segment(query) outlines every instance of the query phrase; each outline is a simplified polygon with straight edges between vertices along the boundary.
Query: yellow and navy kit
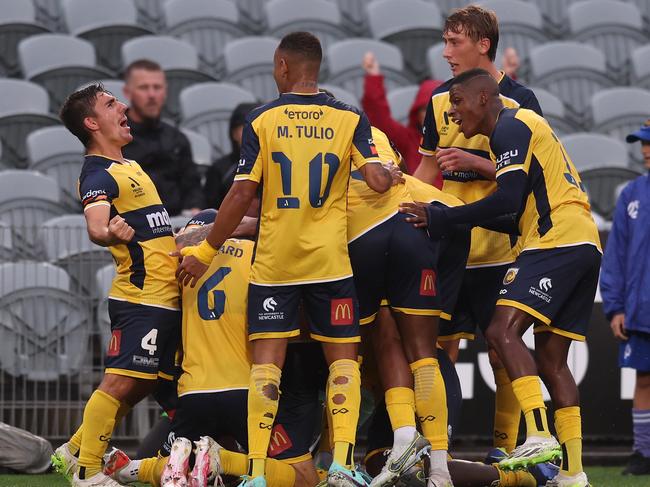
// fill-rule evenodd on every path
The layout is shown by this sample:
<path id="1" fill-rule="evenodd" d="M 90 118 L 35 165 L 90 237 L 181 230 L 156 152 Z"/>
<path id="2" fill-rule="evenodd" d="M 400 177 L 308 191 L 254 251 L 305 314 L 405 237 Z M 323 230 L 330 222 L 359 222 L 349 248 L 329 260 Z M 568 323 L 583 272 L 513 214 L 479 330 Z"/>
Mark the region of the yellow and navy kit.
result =
<path id="1" fill-rule="evenodd" d="M 404 175 L 406 183 L 406 187 L 413 201 L 429 203 L 438 203 L 446 207 L 454 207 L 464 204 L 463 201 L 451 194 L 445 192 L 410 175 Z"/>
<path id="2" fill-rule="evenodd" d="M 459 126 L 452 121 L 449 115 L 450 107 L 449 90 L 452 79 L 439 86 L 433 93 L 431 101 L 428 106 L 423 126 L 423 134 L 420 151 L 423 155 L 432 156 L 438 148 L 458 148 L 479 156 L 489 159 L 489 138 L 481 134 L 468 139 L 459 131 Z M 515 256 L 512 250 L 509 236 L 481 228 L 476 226 L 472 231 L 472 242 L 467 267 L 494 266 L 512 262 Z M 493 193 L 497 184 L 474 171 L 454 171 L 443 173 L 443 191 L 450 193 L 467 203 L 475 202 Z M 499 83 L 499 89 L 504 106 L 512 108 L 519 107 L 532 109 L 541 115 L 541 109 L 533 92 L 502 73 Z"/>
<path id="3" fill-rule="evenodd" d="M 168 254 L 176 250 L 169 216 L 151 179 L 135 161 L 116 161 L 100 155 L 87 155 L 80 174 L 78 186 L 80 197 L 84 210 L 99 205 L 110 205 L 110 218 L 120 215 L 135 231 L 133 239 L 127 244 L 120 244 L 108 247 L 117 266 L 117 274 L 113 282 L 109 295 L 110 299 L 175 310 L 179 309 L 179 289 L 175 277 L 177 265 L 176 259 Z"/>
<path id="4" fill-rule="evenodd" d="M 363 113 L 323 93 L 311 94 L 285 93 L 275 100 L 254 110 L 248 117 L 243 132 L 241 155 L 235 181 L 249 180 L 262 183 L 262 196 L 260 226 L 251 277 L 251 284 L 272 286 L 316 283 L 340 280 L 352 275 L 347 249 L 347 233 L 346 198 L 350 174 L 350 160 L 357 169 L 369 162 L 380 162 L 373 140 L 369 122 Z"/>
<path id="5" fill-rule="evenodd" d="M 249 353 L 246 315 L 247 307 L 248 283 L 254 246 L 254 242 L 246 240 L 228 239 L 224 243 L 208 269 L 193 288 L 188 286 L 183 287 L 182 340 L 184 355 L 182 365 L 183 372 L 178 383 L 179 396 L 196 393 L 219 392 L 240 389 L 248 389 L 251 362 Z"/>
<path id="6" fill-rule="evenodd" d="M 518 222 L 521 239 L 521 251 L 572 246 L 584 244 L 594 245 L 601 252 L 598 230 L 591 214 L 589 202 L 578 173 L 562 145 L 544 118 L 528 109 L 503 109 L 500 115 L 490 140 L 490 155 L 496 166 L 497 181 L 505 174 L 521 170 L 527 177 L 519 179 L 519 184 L 526 184 L 525 188 L 503 188 L 507 192 L 521 191 L 525 199 L 518 215 Z"/>

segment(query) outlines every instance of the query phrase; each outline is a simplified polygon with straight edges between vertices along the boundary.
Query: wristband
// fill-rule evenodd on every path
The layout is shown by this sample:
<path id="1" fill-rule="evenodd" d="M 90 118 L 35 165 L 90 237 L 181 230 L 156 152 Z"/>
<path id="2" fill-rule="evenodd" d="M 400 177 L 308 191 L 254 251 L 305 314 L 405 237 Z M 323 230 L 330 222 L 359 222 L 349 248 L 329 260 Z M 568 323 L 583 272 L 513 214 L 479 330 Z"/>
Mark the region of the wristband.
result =
<path id="1" fill-rule="evenodd" d="M 217 254 L 219 250 L 215 249 L 205 238 L 199 245 L 195 246 L 189 246 L 181 249 L 181 255 L 186 256 L 193 256 L 202 263 L 206 265 L 210 265 L 213 259 Z"/>

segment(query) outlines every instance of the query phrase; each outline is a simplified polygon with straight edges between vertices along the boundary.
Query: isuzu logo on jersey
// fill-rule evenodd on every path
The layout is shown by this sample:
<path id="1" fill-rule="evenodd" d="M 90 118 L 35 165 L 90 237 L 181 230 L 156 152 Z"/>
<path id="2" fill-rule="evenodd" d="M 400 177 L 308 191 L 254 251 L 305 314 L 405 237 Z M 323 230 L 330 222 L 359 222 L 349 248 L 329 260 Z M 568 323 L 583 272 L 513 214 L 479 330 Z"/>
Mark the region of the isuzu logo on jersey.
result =
<path id="1" fill-rule="evenodd" d="M 500 155 L 496 159 L 496 167 L 497 171 L 502 168 L 506 166 L 511 163 L 511 158 L 518 156 L 518 149 L 514 149 L 506 152 Z"/>
<path id="2" fill-rule="evenodd" d="M 331 299 L 331 325 L 351 325 L 354 323 L 353 298 L 344 298 L 342 299 Z"/>
<path id="3" fill-rule="evenodd" d="M 436 275 L 433 269 L 423 269 L 421 275 L 420 291 L 420 295 L 425 296 L 436 296 Z"/>

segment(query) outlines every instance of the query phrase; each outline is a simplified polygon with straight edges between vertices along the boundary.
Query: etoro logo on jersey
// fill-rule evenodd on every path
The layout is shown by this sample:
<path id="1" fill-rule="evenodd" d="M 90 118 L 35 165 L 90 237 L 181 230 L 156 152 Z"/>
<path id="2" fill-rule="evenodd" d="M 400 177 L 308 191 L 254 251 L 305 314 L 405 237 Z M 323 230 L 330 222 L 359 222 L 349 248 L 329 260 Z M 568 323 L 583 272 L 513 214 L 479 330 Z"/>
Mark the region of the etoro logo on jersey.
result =
<path id="1" fill-rule="evenodd" d="M 275 311 L 278 304 L 274 297 L 272 296 L 264 299 L 262 306 L 263 312 L 258 312 L 258 318 L 260 321 L 273 320 L 279 320 L 284 319 L 284 311 Z"/>

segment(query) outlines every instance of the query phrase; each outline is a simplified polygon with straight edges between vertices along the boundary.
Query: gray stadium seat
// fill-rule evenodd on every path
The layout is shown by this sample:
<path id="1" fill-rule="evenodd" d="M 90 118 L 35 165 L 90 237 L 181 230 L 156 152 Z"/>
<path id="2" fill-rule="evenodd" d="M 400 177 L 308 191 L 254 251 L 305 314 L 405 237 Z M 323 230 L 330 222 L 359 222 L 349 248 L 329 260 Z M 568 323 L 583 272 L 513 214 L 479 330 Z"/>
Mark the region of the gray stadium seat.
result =
<path id="1" fill-rule="evenodd" d="M 373 37 L 388 42 L 399 47 L 403 54 L 406 67 L 416 78 L 427 77 L 426 53 L 427 49 L 436 39 L 440 39 L 442 34 L 442 24 L 441 13 L 435 3 L 418 0 L 373 0 L 367 7 L 370 29 Z"/>
<path id="2" fill-rule="evenodd" d="M 551 37 L 563 38 L 566 34 L 568 30 L 567 19 L 567 8 L 574 0 L 527 0 L 533 3 L 535 3 L 540 10 L 544 20 L 544 28 Z"/>
<path id="3" fill-rule="evenodd" d="M 180 95 L 180 103 L 182 119 L 182 127 L 196 131 L 207 137 L 212 145 L 215 158 L 222 156 L 230 151 L 231 143 L 229 132 L 229 123 L 232 112 L 239 103 L 252 103 L 256 101 L 254 95 L 238 86 L 226 83 L 199 83 L 184 89 Z"/>
<path id="4" fill-rule="evenodd" d="M 27 38 L 20 42 L 18 46 L 19 57 L 23 72 L 26 78 L 43 86 L 50 95 L 50 110 L 57 113 L 66 97 L 80 85 L 93 80 L 113 77 L 109 71 L 96 65 L 95 51 L 92 44 L 85 40 L 61 34 L 42 34 Z"/>
<path id="5" fill-rule="evenodd" d="M 532 49 L 530 55 L 531 77 L 531 84 L 543 86 L 556 95 L 563 101 L 567 110 L 567 115 L 573 118 L 577 123 L 584 124 L 588 119 L 586 111 L 589 107 L 591 97 L 596 91 L 614 86 L 615 82 L 608 74 L 606 67 L 604 54 L 595 47 L 573 42 L 551 42 Z"/>
<path id="6" fill-rule="evenodd" d="M 238 0 L 236 3 L 239 10 L 240 22 L 240 26 L 246 31 L 251 34 L 262 34 L 267 27 L 266 11 L 264 6 L 267 0 Z"/>
<path id="7" fill-rule="evenodd" d="M 46 381 L 56 380 L 60 376 L 78 373 L 84 360 L 90 324 L 88 306 L 69 290 L 69 279 L 64 270 L 43 262 L 18 262 L 0 264 L 0 369 L 13 376 L 23 376 L 29 380 Z"/>
<path id="8" fill-rule="evenodd" d="M 268 35 L 280 38 L 291 32 L 298 31 L 306 31 L 310 32 L 319 38 L 324 51 L 333 43 L 348 36 L 341 26 L 341 14 L 336 3 L 325 0 L 310 0 L 307 9 L 304 0 L 270 0 L 265 6 L 268 24 Z"/>
<path id="9" fill-rule="evenodd" d="M 36 10 L 32 1 L 20 0 L 0 0 L 0 76 L 9 76 L 18 77 L 21 73 L 17 53 L 17 46 L 20 41 L 32 35 L 46 33 L 48 29 L 36 21 Z"/>
<path id="10" fill-rule="evenodd" d="M 650 0 L 632 0 L 637 6 L 641 12 L 646 26 L 646 31 L 650 25 Z"/>
<path id="11" fill-rule="evenodd" d="M 258 100 L 269 101 L 278 97 L 278 89 L 273 77 L 273 59 L 274 53 L 280 40 L 270 37 L 245 37 L 228 43 L 224 52 L 225 68 L 226 72 L 225 81 L 238 85 L 254 94 Z"/>
<path id="12" fill-rule="evenodd" d="M 632 68 L 632 83 L 637 86 L 647 89 L 650 89 L 650 44 L 649 44 L 633 49 L 631 56 Z"/>
<path id="13" fill-rule="evenodd" d="M 365 37 L 369 35 L 369 29 L 366 8 L 367 0 L 329 0 L 338 4 L 341 15 L 341 24 L 346 31 L 353 37 Z"/>
<path id="14" fill-rule="evenodd" d="M 165 22 L 163 8 L 163 2 L 159 0 L 134 0 L 137 9 L 138 21 L 146 28 L 158 33 L 165 31 Z"/>
<path id="15" fill-rule="evenodd" d="M 532 47 L 548 41 L 549 37 L 543 30 L 543 22 L 542 15 L 538 7 L 533 3 L 520 0 L 484 0 L 479 3 L 484 7 L 495 12 L 498 18 L 499 26 L 499 48 L 504 49 L 508 47 L 514 47 L 522 60 L 526 59 Z"/>
<path id="16" fill-rule="evenodd" d="M 187 42 L 167 36 L 144 36 L 129 40 L 122 45 L 122 53 L 123 63 L 125 67 L 134 61 L 142 59 L 150 59 L 161 65 L 166 75 L 168 86 L 168 98 L 163 111 L 163 116 L 177 120 L 179 115 L 178 97 L 183 88 L 196 83 L 214 81 L 213 77 L 200 71 L 198 55 L 193 45 Z"/>
<path id="17" fill-rule="evenodd" d="M 371 39 L 349 39 L 334 44 L 327 50 L 326 59 L 329 76 L 326 81 L 331 84 L 339 85 L 360 99 L 363 94 L 363 85 L 365 73 L 362 67 L 362 61 L 366 52 L 373 51 L 380 65 L 386 88 L 389 90 L 393 88 L 413 83 L 412 77 L 405 74 L 403 58 L 400 50 L 395 46 L 385 42 Z"/>
<path id="18" fill-rule="evenodd" d="M 555 133 L 559 136 L 579 131 L 580 127 L 573 123 L 566 116 L 566 112 L 564 104 L 559 98 L 550 92 L 542 88 L 536 87 L 530 87 L 537 97 L 545 119 L 549 122 Z"/>
<path id="19" fill-rule="evenodd" d="M 190 142 L 193 160 L 194 163 L 200 166 L 210 166 L 213 162 L 212 151 L 212 147 L 209 140 L 203 135 L 190 129 L 182 129 L 182 131 L 187 137 Z M 174 217 L 171 217 L 173 221 Z"/>
<path id="20" fill-rule="evenodd" d="M 632 50 L 648 41 L 647 33 L 642 32 L 643 23 L 639 9 L 633 3 L 609 0 L 587 0 L 571 4 L 568 9 L 569 23 L 572 35 L 576 40 L 593 45 L 604 52 L 609 69 L 616 73 L 619 80 L 627 82 L 629 70 L 629 55 Z"/>
<path id="21" fill-rule="evenodd" d="M 0 218 L 14 228 L 14 246 L 27 256 L 34 256 L 38 246 L 38 229 L 42 223 L 51 218 L 66 213 L 65 209 L 60 203 L 60 190 L 57 182 L 52 178 L 34 171 L 19 170 L 0 171 Z"/>
<path id="22" fill-rule="evenodd" d="M 0 220 L 0 261 L 11 261 L 15 260 L 14 250 L 13 243 L 13 233 L 11 227 L 5 222 Z"/>
<path id="23" fill-rule="evenodd" d="M 169 34 L 192 44 L 197 50 L 201 64 L 201 69 L 219 79 L 223 71 L 223 50 L 227 42 L 246 35 L 239 25 L 239 12 L 235 4 L 229 0 L 169 0 L 163 5 Z"/>
<path id="24" fill-rule="evenodd" d="M 360 108 L 361 106 L 359 99 L 351 92 L 339 86 L 328 84 L 322 83 L 324 84 L 319 83 L 319 89 L 323 89 L 327 90 L 333 94 L 335 98 L 347 104 L 355 107 Z"/>
<path id="25" fill-rule="evenodd" d="M 66 270 L 72 280 L 70 288 L 73 292 L 91 297 L 95 295 L 96 273 L 100 268 L 113 262 L 113 258 L 108 250 L 91 242 L 88 236 L 84 214 L 68 214 L 48 220 L 40 227 L 39 234 L 45 254 L 46 259 L 51 263 Z"/>
<path id="26" fill-rule="evenodd" d="M 639 176 L 641 172 L 629 168 L 617 167 L 602 167 L 584 170 L 579 174 L 589 196 L 590 202 L 592 209 L 611 222 L 613 218 L 620 188 L 628 182 Z"/>
<path id="27" fill-rule="evenodd" d="M 114 72 L 118 72 L 121 65 L 121 46 L 125 41 L 138 36 L 149 35 L 154 32 L 137 24 L 137 11 L 132 0 L 112 0 L 108 2 L 104 0 L 62 0 L 64 14 L 68 28 L 71 34 L 89 41 L 95 46 L 99 64 Z"/>
<path id="28" fill-rule="evenodd" d="M 38 85 L 27 81 L 11 79 L 0 79 L 0 126 L 0 138 L 3 148 L 3 162 L 10 166 L 21 167 L 27 167 L 28 161 L 25 145 L 25 137 L 32 131 L 43 127 L 60 124 L 59 119 L 48 112 L 49 98 L 45 89 Z"/>
<path id="29" fill-rule="evenodd" d="M 637 130 L 650 117 L 650 91 L 638 88 L 624 87 L 619 87 L 597 92 L 593 96 L 591 102 L 593 120 L 594 124 L 593 130 L 606 134 L 623 141 L 627 135 Z M 637 144 L 626 144 L 631 158 L 641 166 L 643 161 Z"/>
<path id="30" fill-rule="evenodd" d="M 427 51 L 427 63 L 429 70 L 429 76 L 433 79 L 445 81 L 453 77 L 449 64 L 443 57 L 443 52 L 445 45 L 444 43 L 439 43 L 430 47 Z"/>
<path id="31" fill-rule="evenodd" d="M 61 6 L 61 0 L 32 0 L 33 3 L 36 9 L 36 20 L 43 25 L 49 30 L 53 32 L 67 32 Z"/>
<path id="32" fill-rule="evenodd" d="M 443 14 L 449 14 L 452 10 L 463 7 L 471 3 L 467 0 L 429 0 L 431 1 L 435 1 Z"/>
<path id="33" fill-rule="evenodd" d="M 391 112 L 393 118 L 404 125 L 408 125 L 410 109 L 419 90 L 419 85 L 410 85 L 404 87 L 396 88 L 388 92 L 387 97 Z"/>
<path id="34" fill-rule="evenodd" d="M 628 161 L 628 157 L 627 150 L 624 143 L 619 140 L 601 134 L 589 133 L 578 133 L 568 135 L 562 138 L 561 141 L 567 153 L 577 169 L 580 173 L 587 169 L 602 167 L 627 167 Z"/>
<path id="35" fill-rule="evenodd" d="M 63 126 L 53 126 L 36 130 L 27 136 L 26 143 L 29 160 L 29 168 L 40 172 L 56 179 L 63 193 L 63 203 L 72 209 L 81 209 L 77 192 L 77 183 L 84 157 L 85 150 L 80 141 Z"/>

